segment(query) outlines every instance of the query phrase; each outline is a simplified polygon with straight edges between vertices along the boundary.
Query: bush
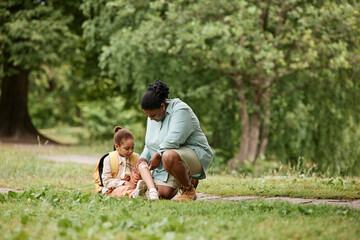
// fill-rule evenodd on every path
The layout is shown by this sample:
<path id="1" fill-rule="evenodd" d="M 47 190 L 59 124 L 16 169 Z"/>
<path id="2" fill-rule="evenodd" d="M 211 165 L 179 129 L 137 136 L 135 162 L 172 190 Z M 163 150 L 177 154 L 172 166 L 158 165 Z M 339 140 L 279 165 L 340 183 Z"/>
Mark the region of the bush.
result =
<path id="1" fill-rule="evenodd" d="M 130 130 L 134 134 L 137 152 L 142 148 L 143 141 L 145 133 L 145 129 L 141 121 L 141 119 L 146 117 L 141 112 L 133 108 L 125 108 L 125 100 L 121 97 L 110 97 L 102 101 L 91 101 L 83 102 L 78 105 L 81 110 L 81 117 L 76 120 L 83 125 L 88 130 L 90 142 L 112 139 L 114 134 L 113 130 L 115 126 L 121 126 Z"/>

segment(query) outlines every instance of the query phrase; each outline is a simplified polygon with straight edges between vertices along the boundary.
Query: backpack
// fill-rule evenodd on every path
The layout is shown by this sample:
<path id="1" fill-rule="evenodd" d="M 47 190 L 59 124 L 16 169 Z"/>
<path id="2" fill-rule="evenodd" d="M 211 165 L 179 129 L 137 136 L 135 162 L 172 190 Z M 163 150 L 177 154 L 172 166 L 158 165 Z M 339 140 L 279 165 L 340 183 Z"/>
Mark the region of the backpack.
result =
<path id="1" fill-rule="evenodd" d="M 103 183 L 102 177 L 104 160 L 108 155 L 110 157 L 111 173 L 111 174 L 114 179 L 117 175 L 119 170 L 119 162 L 118 155 L 117 151 L 113 151 L 102 156 L 98 162 L 93 174 L 93 179 L 95 186 L 96 192 L 101 193 L 102 190 L 104 186 Z M 136 162 L 137 162 L 138 158 L 136 153 L 134 152 L 130 157 L 130 162 L 133 167 Z"/>

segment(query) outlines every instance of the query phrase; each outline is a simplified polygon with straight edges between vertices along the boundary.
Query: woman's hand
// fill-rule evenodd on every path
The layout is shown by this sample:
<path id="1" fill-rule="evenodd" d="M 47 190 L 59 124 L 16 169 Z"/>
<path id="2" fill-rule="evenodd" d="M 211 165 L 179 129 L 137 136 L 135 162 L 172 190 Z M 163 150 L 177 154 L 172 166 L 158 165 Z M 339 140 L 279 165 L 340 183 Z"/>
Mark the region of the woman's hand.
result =
<path id="1" fill-rule="evenodd" d="M 159 153 L 156 153 L 149 161 L 148 166 L 149 164 L 149 169 L 152 170 L 156 168 L 160 165 L 161 159 L 161 157 Z"/>

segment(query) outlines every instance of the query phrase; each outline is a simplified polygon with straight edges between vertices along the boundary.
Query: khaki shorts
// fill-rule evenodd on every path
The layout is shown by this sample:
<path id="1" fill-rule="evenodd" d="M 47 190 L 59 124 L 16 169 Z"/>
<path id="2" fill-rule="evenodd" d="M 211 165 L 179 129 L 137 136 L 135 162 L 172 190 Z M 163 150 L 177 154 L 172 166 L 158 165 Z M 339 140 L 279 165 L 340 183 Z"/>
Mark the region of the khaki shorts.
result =
<path id="1" fill-rule="evenodd" d="M 184 163 L 188 171 L 189 176 L 190 176 L 202 173 L 203 169 L 200 161 L 194 150 L 190 148 L 186 147 L 181 147 L 178 149 L 170 149 L 178 153 L 181 159 Z M 154 179 L 154 181 L 155 185 L 159 185 L 166 186 L 174 188 L 181 187 L 182 184 L 172 175 L 170 173 L 168 179 L 166 182 L 156 179 Z"/>

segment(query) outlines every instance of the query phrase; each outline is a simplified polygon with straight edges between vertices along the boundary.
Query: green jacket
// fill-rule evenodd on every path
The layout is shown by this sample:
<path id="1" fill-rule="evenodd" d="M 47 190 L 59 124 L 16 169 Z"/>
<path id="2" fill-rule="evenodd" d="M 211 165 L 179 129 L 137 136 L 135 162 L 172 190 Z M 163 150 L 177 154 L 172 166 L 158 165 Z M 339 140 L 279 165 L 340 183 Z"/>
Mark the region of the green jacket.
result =
<path id="1" fill-rule="evenodd" d="M 209 167 L 213 159 L 213 155 L 211 147 L 210 147 L 206 138 L 200 127 L 199 121 L 198 119 L 192 110 L 187 104 L 176 98 L 177 99 L 171 99 L 166 109 L 165 119 L 159 122 L 153 121 L 148 118 L 147 123 L 147 127 L 145 141 L 145 146 L 140 158 L 145 158 L 147 163 L 153 155 L 157 152 L 161 155 L 164 152 L 169 149 L 177 149 L 183 146 L 193 149 L 197 155 L 202 165 L 203 169 L 202 173 L 193 177 L 199 179 L 207 178 L 205 173 Z M 163 166 L 162 161 L 157 168 L 153 170 L 153 178 L 163 181 L 167 181 L 168 175 Z"/>

